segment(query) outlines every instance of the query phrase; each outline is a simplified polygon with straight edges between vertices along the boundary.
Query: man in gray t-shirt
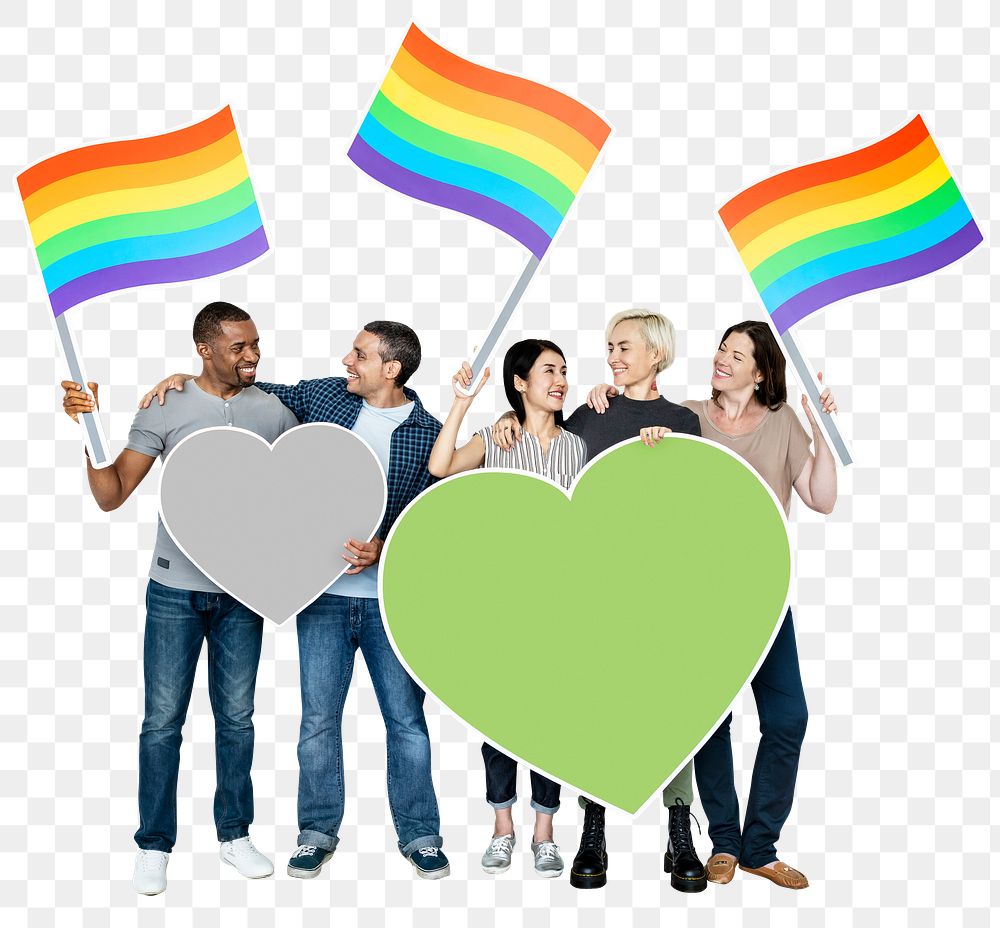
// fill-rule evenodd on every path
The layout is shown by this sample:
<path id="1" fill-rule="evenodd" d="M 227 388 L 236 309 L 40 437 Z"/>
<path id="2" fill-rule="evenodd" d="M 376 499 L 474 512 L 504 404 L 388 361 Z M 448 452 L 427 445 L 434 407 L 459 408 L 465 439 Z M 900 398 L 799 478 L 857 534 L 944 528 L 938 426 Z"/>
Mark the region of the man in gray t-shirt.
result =
<path id="1" fill-rule="evenodd" d="M 185 392 L 172 392 L 166 399 L 164 405 L 153 404 L 136 412 L 125 448 L 150 458 L 165 458 L 180 441 L 194 432 L 208 427 L 231 426 L 254 432 L 272 444 L 285 430 L 299 424 L 292 412 L 275 397 L 253 386 L 245 387 L 234 395 L 224 398 L 207 392 L 199 386 L 197 379 L 192 381 Z M 210 593 L 222 593 L 221 589 L 205 575 L 183 554 L 159 520 L 155 547 L 148 576 L 159 583 L 172 588 Z"/>
<path id="2" fill-rule="evenodd" d="M 250 774 L 254 741 L 252 721 L 256 677 L 261 648 L 263 620 L 214 584 L 180 551 L 160 522 L 149 576 L 144 637 L 145 714 L 139 742 L 139 828 L 134 837 L 139 848 L 132 882 L 138 893 L 153 895 L 166 889 L 166 866 L 176 838 L 176 793 L 181 735 L 203 641 L 208 640 L 208 681 L 216 729 L 217 785 L 214 808 L 221 858 L 249 879 L 270 876 L 273 863 L 253 846 L 247 833 L 254 814 Z M 194 320 L 194 341 L 204 367 L 184 393 L 172 393 L 164 404 L 137 411 L 125 449 L 108 468 L 95 469 L 87 459 L 88 480 L 95 499 L 104 512 L 119 508 L 126 501 L 159 457 L 165 458 L 182 439 L 196 431 L 212 426 L 231 426 L 252 431 L 271 443 L 298 421 L 277 398 L 253 386 L 260 355 L 257 330 L 248 313 L 230 304 L 220 302 L 207 305 Z M 93 399 L 77 383 L 63 382 L 65 411 L 72 417 L 96 408 L 97 384 L 90 383 Z M 252 512 L 233 513 L 234 541 L 252 522 Z M 224 481 L 224 472 L 211 478 Z"/>

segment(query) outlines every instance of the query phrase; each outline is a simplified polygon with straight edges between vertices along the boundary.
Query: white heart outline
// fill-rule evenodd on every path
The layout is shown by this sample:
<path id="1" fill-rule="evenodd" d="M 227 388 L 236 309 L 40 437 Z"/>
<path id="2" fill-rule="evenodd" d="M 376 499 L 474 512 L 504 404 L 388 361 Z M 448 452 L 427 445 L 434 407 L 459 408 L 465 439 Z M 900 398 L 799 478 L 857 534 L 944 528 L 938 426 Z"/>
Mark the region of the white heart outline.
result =
<path id="1" fill-rule="evenodd" d="M 379 515 L 366 541 L 370 541 L 381 525 L 384 518 L 388 500 L 386 475 L 378 456 L 366 440 L 351 430 L 333 423 L 314 422 L 300 424 L 285 431 L 272 443 L 250 430 L 229 426 L 213 426 L 195 431 L 181 439 L 164 460 L 161 470 L 157 493 L 158 511 L 161 521 L 170 537 L 189 561 L 210 580 L 226 593 L 255 613 L 253 607 L 215 578 L 192 557 L 181 542 L 174 534 L 163 511 L 161 489 L 164 474 L 174 454 L 189 440 L 209 432 L 241 433 L 252 437 L 268 448 L 269 453 L 285 438 L 295 432 L 307 429 L 329 429 L 347 433 L 367 449 L 381 477 L 382 491 L 382 504 Z M 263 617 L 280 627 L 320 597 L 352 564 L 345 561 L 340 571 L 314 594 L 287 616 L 280 620 L 267 616 Z"/>
<path id="2" fill-rule="evenodd" d="M 396 519 L 385 540 L 379 564 L 378 597 L 383 626 L 392 649 L 405 670 L 438 705 L 443 711 L 463 725 L 466 729 L 522 764 L 543 773 L 546 777 L 577 793 L 584 794 L 578 786 L 550 773 L 494 741 L 470 724 L 449 706 L 440 700 L 408 664 L 398 647 L 388 624 L 383 596 L 383 574 L 386 561 L 385 555 L 396 529 L 412 506 L 424 496 L 445 483 L 488 472 L 522 476 L 540 481 L 554 487 L 572 503 L 573 494 L 587 472 L 606 456 L 620 448 L 632 444 L 641 443 L 641 438 L 636 436 L 609 447 L 590 460 L 580 471 L 568 491 L 549 478 L 533 473 L 505 468 L 478 468 L 438 480 L 411 501 Z M 770 496 L 780 517 L 788 544 L 789 558 L 788 582 L 782 606 L 770 637 L 759 658 L 728 704 L 703 738 L 666 778 L 636 810 L 627 810 L 595 795 L 594 799 L 631 817 L 640 816 L 710 738 L 754 678 L 771 649 L 789 607 L 788 601 L 795 572 L 795 556 L 788 530 L 788 523 L 784 509 L 773 490 L 747 461 L 727 447 L 703 437 L 679 433 L 669 433 L 664 440 L 691 441 L 706 445 L 729 456 L 740 463 L 760 484 Z"/>

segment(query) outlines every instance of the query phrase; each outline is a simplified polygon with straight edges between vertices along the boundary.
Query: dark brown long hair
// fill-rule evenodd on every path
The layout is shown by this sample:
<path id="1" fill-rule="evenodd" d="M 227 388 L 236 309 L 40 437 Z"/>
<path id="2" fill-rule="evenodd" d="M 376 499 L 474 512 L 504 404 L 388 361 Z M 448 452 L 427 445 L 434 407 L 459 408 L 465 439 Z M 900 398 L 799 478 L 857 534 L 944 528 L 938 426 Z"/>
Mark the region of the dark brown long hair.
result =
<path id="1" fill-rule="evenodd" d="M 785 358 L 773 335 L 769 326 L 763 322 L 752 320 L 748 320 L 729 326 L 720 340 L 720 347 L 734 333 L 746 334 L 753 343 L 753 363 L 763 378 L 755 395 L 757 401 L 773 410 L 777 410 L 787 399 L 785 375 Z M 713 389 L 711 395 L 712 401 L 719 405 L 718 398 L 720 391 Z"/>

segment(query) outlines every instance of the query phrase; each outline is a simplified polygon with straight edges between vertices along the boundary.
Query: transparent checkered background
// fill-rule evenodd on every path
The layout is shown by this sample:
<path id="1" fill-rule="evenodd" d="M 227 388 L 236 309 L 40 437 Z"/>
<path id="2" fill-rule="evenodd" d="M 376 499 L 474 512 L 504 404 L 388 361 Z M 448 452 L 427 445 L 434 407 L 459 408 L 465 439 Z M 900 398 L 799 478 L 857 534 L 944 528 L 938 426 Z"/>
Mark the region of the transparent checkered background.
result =
<path id="1" fill-rule="evenodd" d="M 293 627 L 267 629 L 258 690 L 255 840 L 279 865 L 275 879 L 250 883 L 219 863 L 212 822 L 213 725 L 201 668 L 182 750 L 178 839 L 164 896 L 139 899 L 131 888 L 144 584 L 156 517 L 155 475 L 117 513 L 102 514 L 88 495 L 77 429 L 60 412 L 57 384 L 65 375 L 16 194 L 0 184 L 0 603 L 0 923 L 15 926 L 226 924 L 503 925 L 653 925 L 679 917 L 694 925 L 883 924 L 987 926 L 998 888 L 992 874 L 996 637 L 992 624 L 999 391 L 989 373 L 1000 349 L 991 312 L 1000 272 L 987 247 L 934 277 L 837 305 L 804 326 L 799 344 L 835 389 L 858 464 L 840 475 L 840 502 L 828 519 L 793 504 L 798 581 L 793 601 L 810 717 L 795 806 L 778 850 L 811 878 L 809 890 L 794 894 L 748 876 L 690 897 L 672 891 L 661 869 L 666 814 L 654 806 L 636 820 L 609 815 L 610 883 L 587 893 L 534 877 L 526 848 L 530 812 L 520 803 L 516 866 L 495 880 L 479 872 L 479 857 L 490 834 L 478 741 L 430 699 L 428 709 L 450 879 L 421 883 L 397 852 L 384 795 L 384 731 L 364 663 L 359 662 L 344 728 L 349 801 L 339 850 L 322 878 L 303 883 L 283 875 L 295 838 L 297 667 Z M 998 32 L 989 3 L 667 4 L 474 3 L 262 4 L 163 2 L 80 4 L 16 0 L 0 5 L 0 175 L 84 142 L 159 133 L 232 104 L 244 132 L 256 189 L 269 219 L 275 251 L 246 274 L 114 296 L 69 314 L 91 377 L 101 383 L 105 425 L 115 451 L 121 448 L 138 394 L 165 372 L 194 368 L 190 326 L 196 308 L 221 297 L 249 307 L 263 335 L 263 377 L 283 382 L 341 372 L 339 360 L 361 323 L 386 316 L 415 326 L 426 356 L 412 383 L 433 413 L 446 411 L 450 379 L 522 265 L 523 250 L 489 228 L 379 188 L 344 157 L 355 127 L 411 17 L 453 51 L 558 87 L 599 109 L 617 130 L 501 348 L 527 334 L 552 336 L 567 351 L 576 392 L 603 378 L 603 322 L 632 304 L 664 310 L 680 330 L 679 358 L 660 383 L 672 400 L 707 395 L 708 363 L 722 328 L 759 310 L 712 208 L 768 172 L 859 147 L 922 113 L 989 240 L 1000 151 L 995 102 Z M 746 795 L 757 735 L 753 700 L 740 700 L 735 731 L 741 795 Z M 555 831 L 568 863 L 579 841 L 580 815 L 569 791 Z M 753 553 L 753 527 L 733 525 L 720 534 L 719 561 Z M 475 405 L 469 429 L 489 421 L 504 403 L 488 388 Z M 529 642 L 513 642 L 496 661 L 535 659 Z M 600 648 L 582 671 L 600 699 Z M 664 662 L 705 659 L 680 643 Z M 718 609 L 739 609 L 738 596 L 720 586 Z M 577 697 L 557 693 L 562 712 Z"/>

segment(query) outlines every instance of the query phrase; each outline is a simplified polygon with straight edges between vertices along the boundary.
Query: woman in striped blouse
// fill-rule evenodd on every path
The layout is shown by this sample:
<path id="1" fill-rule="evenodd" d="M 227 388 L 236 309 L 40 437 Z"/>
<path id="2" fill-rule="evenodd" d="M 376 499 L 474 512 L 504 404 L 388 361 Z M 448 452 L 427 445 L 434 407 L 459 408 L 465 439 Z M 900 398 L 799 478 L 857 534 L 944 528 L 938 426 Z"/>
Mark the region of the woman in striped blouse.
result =
<path id="1" fill-rule="evenodd" d="M 523 431 L 523 439 L 512 452 L 502 453 L 491 437 L 489 426 L 480 430 L 460 449 L 455 448 L 458 431 L 470 405 L 489 377 L 489 368 L 470 397 L 461 391 L 460 386 L 468 389 L 472 382 L 472 370 L 466 362 L 452 380 L 454 395 L 452 407 L 430 455 L 428 469 L 435 477 L 446 477 L 483 466 L 526 471 L 546 477 L 567 490 L 588 457 L 584 440 L 562 428 L 562 410 L 567 390 L 565 355 L 557 345 L 547 340 L 529 339 L 514 344 L 505 355 L 503 374 L 504 390 Z M 486 799 L 495 811 L 494 834 L 482 859 L 483 871 L 491 873 L 505 872 L 510 866 L 515 839 L 511 809 L 516 799 L 516 761 L 485 742 L 482 749 L 486 773 Z M 543 877 L 558 877 L 563 871 L 563 862 L 553 841 L 552 818 L 559 807 L 560 785 L 531 770 L 532 804 L 536 816 L 532 848 L 535 870 Z"/>

